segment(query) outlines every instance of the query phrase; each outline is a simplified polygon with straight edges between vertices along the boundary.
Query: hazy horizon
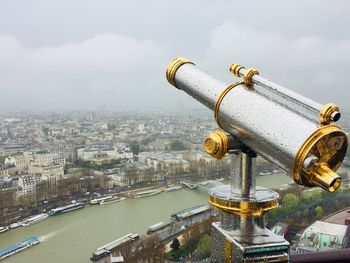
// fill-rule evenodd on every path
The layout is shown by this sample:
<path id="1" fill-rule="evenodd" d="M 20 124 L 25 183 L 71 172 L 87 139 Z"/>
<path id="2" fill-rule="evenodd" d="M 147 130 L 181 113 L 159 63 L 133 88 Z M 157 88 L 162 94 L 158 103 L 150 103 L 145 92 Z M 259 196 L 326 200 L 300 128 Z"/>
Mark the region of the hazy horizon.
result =
<path id="1" fill-rule="evenodd" d="M 174 57 L 183 56 L 192 60 L 202 69 L 227 82 L 233 81 L 227 69 L 231 63 L 240 63 L 249 67 L 256 67 L 264 77 L 323 104 L 330 102 L 336 103 L 343 109 L 350 109 L 348 101 L 347 74 L 350 64 L 350 33 L 345 25 L 350 24 L 350 2 L 340 1 L 254 1 L 237 3 L 232 1 L 148 1 L 99 1 L 87 0 L 50 2 L 42 0 L 26 1 L 0 1 L 0 111 L 36 110 L 41 111 L 57 111 L 110 109 L 119 111 L 144 110 L 184 111 L 204 108 L 201 104 L 168 84 L 165 78 L 165 68 Z"/>

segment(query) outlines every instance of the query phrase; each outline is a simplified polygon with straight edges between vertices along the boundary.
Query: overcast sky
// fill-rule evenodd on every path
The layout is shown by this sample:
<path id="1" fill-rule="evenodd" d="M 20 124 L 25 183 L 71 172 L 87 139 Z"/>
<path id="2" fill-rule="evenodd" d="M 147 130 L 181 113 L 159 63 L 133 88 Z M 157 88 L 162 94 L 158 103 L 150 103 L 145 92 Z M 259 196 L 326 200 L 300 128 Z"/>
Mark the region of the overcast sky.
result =
<path id="1" fill-rule="evenodd" d="M 124 0 L 61 0 L 57 1 L 41 0 L 0 0 L 0 110 L 39 109 L 43 110 L 96 109 L 103 107 L 120 110 L 141 109 L 175 109 L 202 108 L 200 104 L 168 84 L 165 79 L 165 68 L 172 59 L 179 56 L 187 57 L 203 69 L 226 81 L 232 81 L 227 69 L 232 62 L 260 69 L 260 75 L 322 103 L 333 102 L 349 109 L 350 88 L 348 78 L 350 70 L 350 1 L 304 1 L 261 1 L 208 1 Z"/>

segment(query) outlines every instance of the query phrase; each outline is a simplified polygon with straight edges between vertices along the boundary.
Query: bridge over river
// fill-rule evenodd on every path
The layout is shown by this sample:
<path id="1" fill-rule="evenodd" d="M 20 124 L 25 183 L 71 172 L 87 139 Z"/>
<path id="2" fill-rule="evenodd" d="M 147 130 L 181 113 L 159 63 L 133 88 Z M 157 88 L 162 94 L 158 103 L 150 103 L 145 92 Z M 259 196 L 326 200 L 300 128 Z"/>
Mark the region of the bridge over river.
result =
<path id="1" fill-rule="evenodd" d="M 189 182 L 185 181 L 181 182 L 181 184 L 186 186 L 192 190 L 193 189 L 200 188 L 198 187 L 205 188 L 210 189 L 210 188 L 218 186 L 225 185 L 221 182 L 216 180 L 206 180 L 208 181 L 196 182 Z"/>

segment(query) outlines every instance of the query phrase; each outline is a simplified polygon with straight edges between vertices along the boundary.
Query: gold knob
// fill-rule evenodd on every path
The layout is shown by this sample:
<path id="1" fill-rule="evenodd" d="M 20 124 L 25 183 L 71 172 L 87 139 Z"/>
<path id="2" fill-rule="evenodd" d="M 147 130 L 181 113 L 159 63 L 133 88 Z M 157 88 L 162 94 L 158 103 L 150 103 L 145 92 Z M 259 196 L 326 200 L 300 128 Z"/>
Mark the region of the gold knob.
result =
<path id="1" fill-rule="evenodd" d="M 228 138 L 226 134 L 224 132 L 220 131 L 213 131 L 206 139 L 204 145 L 205 151 L 211 156 L 216 159 L 221 159 L 225 156 L 228 151 Z"/>

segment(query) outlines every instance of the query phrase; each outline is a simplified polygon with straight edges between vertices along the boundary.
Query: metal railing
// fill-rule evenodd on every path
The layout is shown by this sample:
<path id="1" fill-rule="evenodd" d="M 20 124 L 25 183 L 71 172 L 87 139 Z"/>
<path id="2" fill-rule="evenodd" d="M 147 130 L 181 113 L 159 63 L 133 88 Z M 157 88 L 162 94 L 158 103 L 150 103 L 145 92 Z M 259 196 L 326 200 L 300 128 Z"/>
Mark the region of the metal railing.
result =
<path id="1" fill-rule="evenodd" d="M 350 262 L 350 248 L 348 249 L 344 249 L 327 251 L 319 252 L 306 253 L 296 254 L 291 254 L 290 257 L 290 262 L 293 263 L 330 263 L 328 262 L 346 263 Z"/>

